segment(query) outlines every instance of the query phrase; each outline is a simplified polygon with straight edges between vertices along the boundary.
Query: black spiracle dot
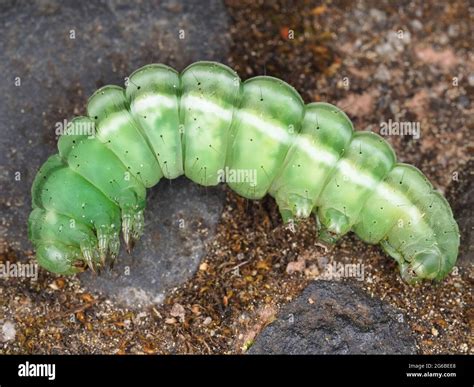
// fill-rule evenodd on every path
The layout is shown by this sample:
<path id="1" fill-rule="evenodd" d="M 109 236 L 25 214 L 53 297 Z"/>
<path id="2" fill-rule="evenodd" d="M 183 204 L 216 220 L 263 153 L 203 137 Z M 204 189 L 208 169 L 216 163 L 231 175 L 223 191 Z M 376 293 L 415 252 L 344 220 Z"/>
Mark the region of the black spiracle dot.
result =
<path id="1" fill-rule="evenodd" d="M 141 86 L 137 86 L 137 90 L 140 90 L 141 88 Z"/>
<path id="2" fill-rule="evenodd" d="M 94 119 L 97 120 L 98 118 L 98 116 L 95 116 Z"/>

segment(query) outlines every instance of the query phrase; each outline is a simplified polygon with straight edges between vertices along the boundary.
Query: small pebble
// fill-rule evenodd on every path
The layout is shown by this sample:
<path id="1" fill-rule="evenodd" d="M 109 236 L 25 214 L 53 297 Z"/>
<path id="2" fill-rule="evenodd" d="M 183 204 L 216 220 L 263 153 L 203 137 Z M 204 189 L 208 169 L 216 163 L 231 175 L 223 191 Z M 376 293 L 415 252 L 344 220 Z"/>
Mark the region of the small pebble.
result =
<path id="1" fill-rule="evenodd" d="M 1 334 L 1 338 L 3 342 L 11 341 L 15 339 L 16 333 L 15 324 L 11 321 L 5 321 L 2 327 Z"/>

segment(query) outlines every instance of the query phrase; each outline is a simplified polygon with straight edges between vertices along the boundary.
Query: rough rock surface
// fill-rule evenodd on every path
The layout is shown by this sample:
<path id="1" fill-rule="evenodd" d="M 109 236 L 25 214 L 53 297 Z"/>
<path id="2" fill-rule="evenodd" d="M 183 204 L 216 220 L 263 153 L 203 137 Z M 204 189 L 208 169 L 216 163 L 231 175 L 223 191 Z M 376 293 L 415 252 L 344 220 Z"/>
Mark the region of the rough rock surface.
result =
<path id="1" fill-rule="evenodd" d="M 308 285 L 301 295 L 282 309 L 274 322 L 267 326 L 257 338 L 248 352 L 252 354 L 383 354 L 387 353 L 400 354 L 409 354 L 416 353 L 415 339 L 411 336 L 409 327 L 404 322 L 404 316 L 394 308 L 383 302 L 371 298 L 359 288 L 349 283 L 326 281 L 314 281 Z"/>

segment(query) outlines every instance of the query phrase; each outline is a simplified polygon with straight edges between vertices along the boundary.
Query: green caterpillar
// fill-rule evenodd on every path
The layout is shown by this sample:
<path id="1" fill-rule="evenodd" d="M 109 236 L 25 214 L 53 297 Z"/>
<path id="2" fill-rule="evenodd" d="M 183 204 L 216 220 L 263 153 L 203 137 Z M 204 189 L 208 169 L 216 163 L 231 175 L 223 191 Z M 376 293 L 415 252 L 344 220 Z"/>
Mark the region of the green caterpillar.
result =
<path id="1" fill-rule="evenodd" d="M 29 236 L 36 248 L 38 263 L 54 273 L 69 274 L 76 273 L 85 262 L 94 270 L 114 261 L 119 251 L 120 227 L 128 251 L 143 232 L 146 189 L 158 183 L 162 177 L 173 179 L 183 174 L 195 182 L 210 187 L 225 180 L 234 191 L 248 199 L 260 199 L 268 193 L 275 198 L 285 223 L 315 215 L 321 240 L 332 243 L 351 230 L 367 243 L 378 244 L 398 262 L 403 280 L 410 282 L 420 279 L 441 279 L 449 273 L 456 261 L 459 244 L 459 231 L 448 203 L 419 170 L 410 165 L 397 163 L 393 149 L 383 138 L 371 132 L 354 132 L 351 121 L 343 111 L 327 103 L 305 103 L 295 89 L 281 80 L 266 76 L 254 77 L 242 83 L 234 71 L 220 63 L 198 62 L 191 65 L 180 74 L 168 66 L 153 63 L 136 71 L 128 78 L 125 90 L 116 86 L 104 86 L 90 97 L 87 108 L 88 117 L 76 117 L 58 141 L 59 154 L 51 156 L 39 170 L 32 187 L 32 212 L 29 218 Z"/>

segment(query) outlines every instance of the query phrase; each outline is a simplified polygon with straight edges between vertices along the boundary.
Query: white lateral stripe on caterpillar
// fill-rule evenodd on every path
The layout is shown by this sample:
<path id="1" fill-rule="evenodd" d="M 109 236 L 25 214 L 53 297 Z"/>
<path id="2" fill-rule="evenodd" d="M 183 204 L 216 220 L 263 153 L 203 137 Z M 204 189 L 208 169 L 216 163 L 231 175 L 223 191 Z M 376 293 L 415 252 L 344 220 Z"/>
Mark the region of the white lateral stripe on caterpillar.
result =
<path id="1" fill-rule="evenodd" d="M 148 94 L 144 97 L 135 99 L 134 104 L 135 109 L 140 111 L 159 108 L 160 107 L 165 107 L 169 109 L 176 107 L 177 102 L 176 97 L 171 97 L 168 95 L 161 93 L 155 94 Z"/>
<path id="2" fill-rule="evenodd" d="M 326 149 L 314 146 L 307 138 L 297 137 L 294 144 L 301 150 L 314 160 L 324 163 L 325 165 L 332 166 L 337 162 L 336 167 L 354 183 L 369 189 L 376 189 L 379 194 L 394 202 L 402 202 L 408 206 L 405 209 L 410 217 L 415 222 L 422 218 L 422 214 L 399 189 L 396 193 L 385 187 L 385 183 L 376 181 L 371 175 L 359 170 L 348 160 L 341 160 L 337 163 L 338 157 Z M 294 139 L 285 129 L 251 113 L 246 111 L 241 111 L 237 113 L 241 120 L 264 134 L 281 143 L 291 144 Z M 233 112 L 223 108 L 214 102 L 210 100 L 188 95 L 184 98 L 186 103 L 203 112 L 213 114 L 224 120 L 228 120 Z"/>

